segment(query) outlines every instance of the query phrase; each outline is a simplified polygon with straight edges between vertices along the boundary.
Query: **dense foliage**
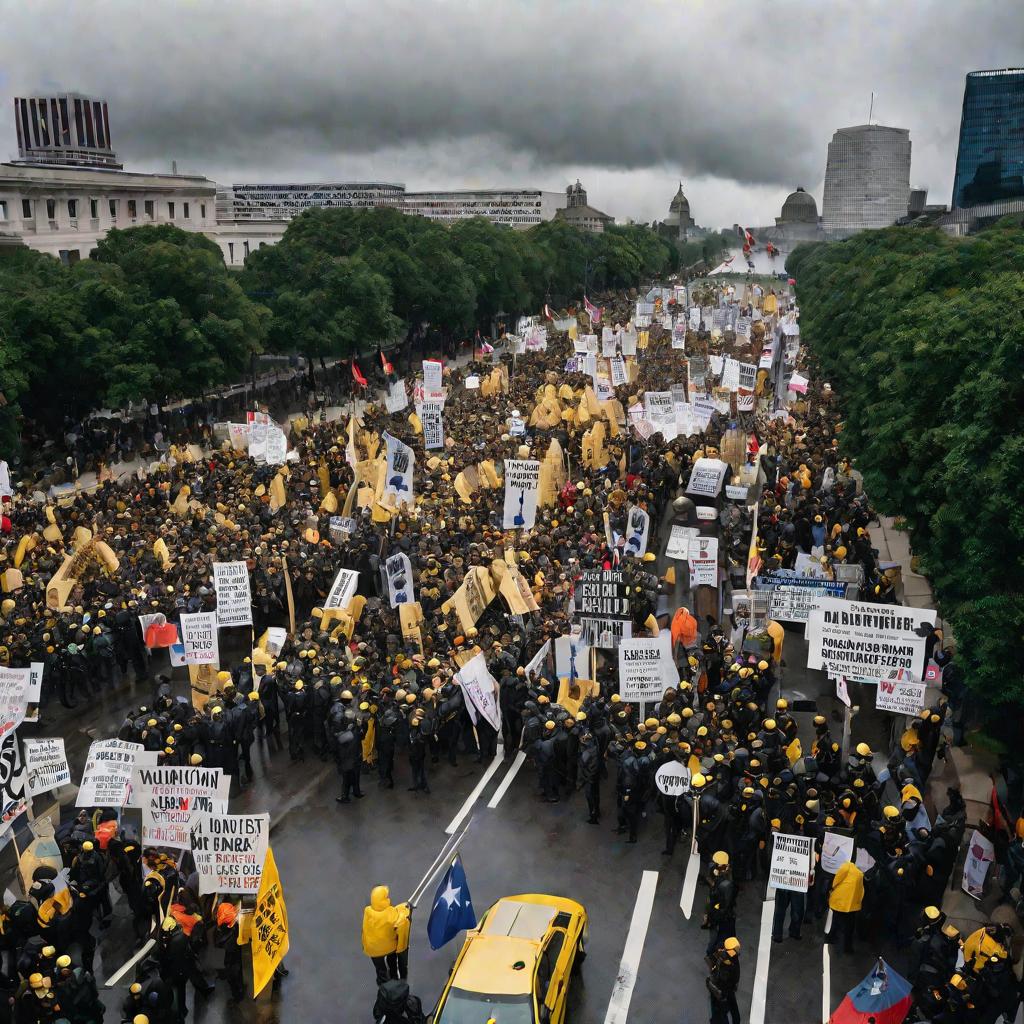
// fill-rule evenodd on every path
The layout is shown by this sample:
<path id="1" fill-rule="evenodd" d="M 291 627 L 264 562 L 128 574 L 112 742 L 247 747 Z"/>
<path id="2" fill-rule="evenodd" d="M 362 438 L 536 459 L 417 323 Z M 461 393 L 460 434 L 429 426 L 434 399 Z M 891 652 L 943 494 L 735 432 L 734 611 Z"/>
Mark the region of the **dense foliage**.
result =
<path id="1" fill-rule="evenodd" d="M 1008 218 L 974 237 L 951 238 L 936 230 L 893 229 L 864 233 L 844 242 L 799 247 L 786 264 L 796 279 L 802 334 L 826 378 L 834 382 L 846 415 L 841 446 L 857 460 L 874 503 L 885 513 L 904 516 L 944 616 L 950 621 L 967 681 L 988 706 L 1024 703 L 1024 380 L 1024 326 L 1017 311 L 1024 306 L 1024 229 Z"/>

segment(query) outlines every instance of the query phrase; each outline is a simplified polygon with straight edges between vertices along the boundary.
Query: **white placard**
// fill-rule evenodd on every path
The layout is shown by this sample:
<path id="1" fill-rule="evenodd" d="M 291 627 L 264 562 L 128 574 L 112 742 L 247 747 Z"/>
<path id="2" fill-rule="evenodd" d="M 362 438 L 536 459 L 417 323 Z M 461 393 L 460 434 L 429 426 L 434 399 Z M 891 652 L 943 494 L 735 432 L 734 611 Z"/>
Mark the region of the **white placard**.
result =
<path id="1" fill-rule="evenodd" d="M 191 829 L 202 815 L 221 815 L 226 814 L 231 777 L 223 774 L 222 768 L 208 768 L 200 766 L 178 766 L 142 767 L 135 765 L 132 778 L 132 805 L 141 808 L 141 842 L 181 850 L 191 849 Z"/>
<path id="2" fill-rule="evenodd" d="M 443 364 L 440 361 L 430 360 L 423 360 L 422 364 L 424 383 L 424 390 L 427 392 L 442 389 Z"/>
<path id="3" fill-rule="evenodd" d="M 657 788 L 660 792 L 668 796 L 676 796 L 689 792 L 691 775 L 688 767 L 675 761 L 669 761 L 662 765 L 657 771 L 655 779 Z"/>
<path id="4" fill-rule="evenodd" d="M 836 697 L 848 708 L 852 708 L 852 701 L 849 695 L 847 681 L 845 677 L 841 676 L 836 679 Z"/>
<path id="5" fill-rule="evenodd" d="M 426 451 L 444 447 L 444 436 L 443 415 L 444 403 L 435 401 L 424 401 L 420 407 L 420 418 L 423 431 L 424 445 Z"/>
<path id="6" fill-rule="evenodd" d="M 32 671 L 30 667 L 12 668 L 0 668 L 0 737 L 16 730 L 23 721 L 27 710 L 28 694 Z"/>
<path id="7" fill-rule="evenodd" d="M 834 876 L 841 865 L 853 859 L 854 849 L 854 838 L 829 830 L 825 830 L 823 838 L 820 862 L 823 870 Z"/>
<path id="8" fill-rule="evenodd" d="M 27 787 L 30 795 L 40 794 L 71 783 L 71 774 L 65 751 L 64 738 L 25 739 L 24 746 L 25 769 L 27 774 Z"/>
<path id="9" fill-rule="evenodd" d="M 272 424 L 267 429 L 265 448 L 265 460 L 268 465 L 281 465 L 287 460 L 287 437 L 283 430 Z"/>
<path id="10" fill-rule="evenodd" d="M 660 699 L 665 689 L 665 675 L 664 666 L 666 659 L 671 663 L 671 651 L 667 650 L 663 637 L 624 641 L 618 646 L 619 693 L 623 701 L 652 701 Z"/>
<path id="11" fill-rule="evenodd" d="M 718 581 L 718 565 L 717 560 L 705 560 L 689 559 L 689 582 L 691 590 L 701 586 L 716 586 Z"/>
<path id="12" fill-rule="evenodd" d="M 802 892 L 808 892 L 811 870 L 811 859 L 814 841 L 813 837 L 793 835 L 775 832 L 769 871 L 768 884 L 778 889 Z"/>
<path id="13" fill-rule="evenodd" d="M 500 732 L 501 720 L 498 698 L 498 684 L 488 669 L 484 655 L 480 653 L 475 656 L 460 669 L 456 676 L 467 698 L 466 705 L 474 724 L 478 713 L 496 730 Z"/>
<path id="14" fill-rule="evenodd" d="M 358 587 L 358 571 L 343 568 L 338 571 L 324 604 L 324 609 L 344 609 L 355 595 Z"/>
<path id="15" fill-rule="evenodd" d="M 927 684 L 914 678 L 905 670 L 890 670 L 884 677 L 879 679 L 876 691 L 876 709 L 900 715 L 917 716 L 924 707 Z"/>
<path id="16" fill-rule="evenodd" d="M 184 651 L 184 664 L 206 664 L 219 665 L 219 648 L 217 628 L 217 617 L 215 612 L 204 612 L 202 613 L 181 613 L 180 618 L 180 638 Z"/>
<path id="17" fill-rule="evenodd" d="M 614 388 L 626 384 L 628 380 L 625 363 L 624 359 L 620 356 L 613 356 L 609 361 L 611 383 Z"/>
<path id="18" fill-rule="evenodd" d="M 414 486 L 413 481 L 415 458 L 413 449 L 386 431 L 384 437 L 386 448 L 386 463 L 384 496 L 394 496 L 396 505 L 414 505 Z"/>
<path id="19" fill-rule="evenodd" d="M 76 807 L 123 807 L 129 798 L 133 770 L 137 757 L 143 750 L 143 744 L 111 739 L 93 742 L 89 750 L 76 802 Z"/>
<path id="20" fill-rule="evenodd" d="M 532 529 L 535 523 L 537 503 L 539 494 L 539 480 L 540 462 L 536 460 L 521 460 L 505 459 L 504 464 L 504 494 L 503 529 Z"/>
<path id="21" fill-rule="evenodd" d="M 468 390 L 478 390 L 480 387 L 480 379 L 478 375 L 470 375 L 465 378 L 464 386 Z"/>
<path id="22" fill-rule="evenodd" d="M 257 893 L 269 841 L 270 815 L 266 813 L 254 815 L 204 815 L 193 824 L 190 834 L 191 849 L 199 879 L 200 895 L 215 893 L 243 895 Z"/>
<path id="23" fill-rule="evenodd" d="M 385 575 L 387 580 L 390 608 L 396 608 L 399 604 L 410 603 L 415 600 L 414 585 L 414 579 L 410 559 L 405 553 L 399 552 L 388 557 L 385 562 Z"/>
<path id="24" fill-rule="evenodd" d="M 973 898 L 980 900 L 983 895 L 984 885 L 989 868 L 995 859 L 995 852 L 993 844 L 978 830 L 974 830 L 968 844 L 962 879 L 962 889 Z"/>
<path id="25" fill-rule="evenodd" d="M 728 463 L 718 459 L 700 458 L 694 463 L 686 490 L 690 493 L 710 497 L 714 497 L 718 495 L 729 469 Z"/>
<path id="26" fill-rule="evenodd" d="M 216 613 L 218 626 L 225 627 L 252 625 L 252 605 L 250 583 L 247 565 L 243 560 L 233 562 L 217 562 L 213 564 L 215 589 L 217 601 Z"/>
<path id="27" fill-rule="evenodd" d="M 650 518 L 647 511 L 637 506 L 633 506 L 628 511 L 626 519 L 625 553 L 640 558 L 647 552 L 650 524 Z"/>
<path id="28" fill-rule="evenodd" d="M 670 536 L 665 551 L 666 557 L 678 560 L 687 560 L 690 556 L 690 540 L 699 536 L 699 527 L 688 527 L 675 524 L 671 528 Z"/>
<path id="29" fill-rule="evenodd" d="M 247 414 L 248 420 L 248 455 L 257 462 L 266 462 L 267 435 L 270 424 L 270 418 L 268 414 L 259 412 L 250 412 Z"/>

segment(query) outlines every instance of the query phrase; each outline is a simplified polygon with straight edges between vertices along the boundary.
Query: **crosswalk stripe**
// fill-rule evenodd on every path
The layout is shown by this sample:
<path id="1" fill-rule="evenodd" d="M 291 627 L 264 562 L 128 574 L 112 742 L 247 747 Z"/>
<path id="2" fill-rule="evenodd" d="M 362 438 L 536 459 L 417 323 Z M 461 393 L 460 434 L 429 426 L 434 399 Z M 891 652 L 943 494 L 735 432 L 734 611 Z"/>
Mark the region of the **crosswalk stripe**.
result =
<path id="1" fill-rule="evenodd" d="M 646 870 L 643 874 L 623 952 L 605 1019 L 604 1024 L 625 1024 L 653 908 L 659 872 Z"/>
<path id="2" fill-rule="evenodd" d="M 526 755 L 524 751 L 518 751 L 512 765 L 493 795 L 487 806 L 490 809 L 495 809 L 498 805 L 520 769 L 525 760 Z"/>
<path id="3" fill-rule="evenodd" d="M 828 942 L 824 942 L 822 948 L 822 977 L 823 981 L 822 998 L 822 1024 L 828 1024 L 831 1013 L 831 987 L 830 964 L 830 950 Z M 827 935 L 832 925 L 833 914 L 830 908 L 826 920 L 825 931 Z"/>
<path id="4" fill-rule="evenodd" d="M 763 903 L 761 917 L 759 939 L 753 989 L 750 1024 L 764 1024 L 765 1016 L 767 985 L 772 941 L 771 934 L 774 912 L 775 890 L 769 886 L 768 895 Z"/>
<path id="5" fill-rule="evenodd" d="M 486 771 L 446 829 L 448 835 L 454 834 L 470 811 L 484 789 L 503 762 L 503 750 L 499 744 L 498 751 Z"/>

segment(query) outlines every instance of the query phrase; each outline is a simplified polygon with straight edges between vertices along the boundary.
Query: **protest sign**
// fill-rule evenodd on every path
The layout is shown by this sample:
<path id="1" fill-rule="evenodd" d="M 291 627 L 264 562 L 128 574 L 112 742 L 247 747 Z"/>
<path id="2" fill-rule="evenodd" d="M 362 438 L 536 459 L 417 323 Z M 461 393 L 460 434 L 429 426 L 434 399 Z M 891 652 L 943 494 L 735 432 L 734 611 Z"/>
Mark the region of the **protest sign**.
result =
<path id="1" fill-rule="evenodd" d="M 880 679 L 895 667 L 907 669 L 919 678 L 923 670 L 926 639 L 936 618 L 936 612 L 895 605 L 882 605 L 818 597 L 815 609 L 810 612 L 807 621 L 808 668 L 823 669 L 833 676 L 855 676 Z"/>
<path id="2" fill-rule="evenodd" d="M 389 383 L 385 395 L 385 406 L 388 412 L 393 414 L 402 411 L 408 407 L 408 397 L 404 379 L 398 379 Z"/>
<path id="3" fill-rule="evenodd" d="M 200 895 L 216 893 L 242 895 L 251 894 L 259 890 L 269 840 L 270 816 L 266 813 L 253 815 L 203 815 L 191 826 L 190 847 L 199 877 Z"/>
<path id="4" fill-rule="evenodd" d="M 71 783 L 70 769 L 65 751 L 64 738 L 52 738 L 30 739 L 24 740 L 25 767 L 27 778 L 28 794 L 34 795 L 52 790 Z"/>
<path id="5" fill-rule="evenodd" d="M 504 496 L 503 529 L 532 529 L 535 523 L 539 488 L 540 462 L 536 460 L 520 460 L 506 459 L 504 463 Z"/>
<path id="6" fill-rule="evenodd" d="M 233 450 L 243 452 L 248 450 L 249 427 L 247 423 L 228 423 L 229 438 L 229 442 Z"/>
<path id="7" fill-rule="evenodd" d="M 731 485 L 726 485 L 726 496 L 731 500 L 739 500 L 744 501 L 748 498 L 749 492 L 749 487 L 745 485 Z"/>
<path id="8" fill-rule="evenodd" d="M 675 761 L 670 761 L 663 764 L 658 770 L 655 778 L 657 790 L 666 796 L 673 797 L 690 791 L 690 772 L 688 767 Z"/>
<path id="9" fill-rule="evenodd" d="M 845 592 L 845 585 L 825 579 L 798 576 L 793 570 L 766 571 L 752 580 L 753 589 L 769 591 L 769 616 L 777 621 L 807 622 L 810 614 L 817 606 L 818 598 L 822 596 L 842 598 Z"/>
<path id="10" fill-rule="evenodd" d="M 649 534 L 650 520 L 648 512 L 638 506 L 633 506 L 628 511 L 626 520 L 625 553 L 639 558 L 646 554 Z"/>
<path id="11" fill-rule="evenodd" d="M 580 618 L 579 623 L 581 632 L 580 639 L 582 644 L 608 650 L 617 649 L 621 641 L 632 639 L 632 625 L 631 621 L 623 619 L 586 618 Z"/>
<path id="12" fill-rule="evenodd" d="M 811 872 L 811 859 L 814 841 L 812 836 L 791 835 L 775 832 L 769 871 L 768 884 L 778 889 L 802 892 L 808 892 Z"/>
<path id="13" fill-rule="evenodd" d="M 887 672 L 885 676 L 879 678 L 876 693 L 876 709 L 900 715 L 917 716 L 924 706 L 927 684 L 913 677 L 904 668 Z"/>
<path id="14" fill-rule="evenodd" d="M 650 422 L 655 432 L 660 432 L 666 440 L 672 440 L 676 435 L 676 417 L 673 399 L 671 391 L 645 392 L 644 400 L 645 419 Z"/>
<path id="15" fill-rule="evenodd" d="M 538 676 L 543 677 L 546 673 L 546 667 L 551 654 L 552 646 L 551 640 L 547 639 L 535 655 L 525 667 L 525 674 L 528 679 L 531 672 L 536 672 Z"/>
<path id="16" fill-rule="evenodd" d="M 433 401 L 424 401 L 420 407 L 420 418 L 423 431 L 424 444 L 425 450 L 430 450 L 444 447 L 443 402 Z"/>
<path id="17" fill-rule="evenodd" d="M 394 497 L 395 503 L 400 506 L 406 504 L 412 506 L 414 502 L 413 475 L 415 458 L 412 448 L 385 431 L 384 438 L 386 445 L 386 463 L 384 495 Z"/>
<path id="18" fill-rule="evenodd" d="M 575 678 L 587 678 L 591 676 L 590 664 L 591 650 L 590 646 L 584 642 L 582 636 L 570 634 L 555 638 L 554 646 L 555 660 L 555 672 L 558 677 Z"/>
<path id="19" fill-rule="evenodd" d="M 611 386 L 616 387 L 626 384 L 628 380 L 624 359 L 620 356 L 616 356 L 609 359 Z"/>
<path id="20" fill-rule="evenodd" d="M 343 568 L 338 571 L 323 606 L 326 609 L 342 609 L 346 607 L 357 592 L 359 571 Z"/>
<path id="21" fill-rule="evenodd" d="M 712 497 L 718 496 L 729 468 L 728 463 L 718 459 L 700 458 L 694 463 L 686 490 L 688 493 Z"/>
<path id="22" fill-rule="evenodd" d="M 825 830 L 823 838 L 820 862 L 823 870 L 830 874 L 834 875 L 841 865 L 853 859 L 854 843 L 854 838 L 829 830 Z"/>
<path id="23" fill-rule="evenodd" d="M 584 570 L 577 581 L 574 595 L 577 614 L 582 617 L 624 619 L 630 618 L 629 585 L 624 573 L 618 570 Z"/>
<path id="24" fill-rule="evenodd" d="M 141 767 L 137 765 L 133 768 L 131 805 L 141 807 L 141 842 L 182 850 L 191 848 L 190 834 L 193 825 L 201 815 L 222 815 L 226 813 L 231 778 L 220 769 L 197 766 L 175 766 Z"/>
<path id="25" fill-rule="evenodd" d="M 983 894 L 984 886 L 989 867 L 995 861 L 995 852 L 993 844 L 980 832 L 975 828 L 968 844 L 962 879 L 962 889 L 973 898 L 980 900 Z"/>
<path id="26" fill-rule="evenodd" d="M 11 731 L 5 735 L 0 743 L 0 837 L 7 835 L 18 817 L 28 809 L 28 796 L 26 790 L 26 777 L 15 733 Z"/>
<path id="27" fill-rule="evenodd" d="M 671 530 L 665 553 L 667 557 L 678 560 L 687 560 L 690 556 L 690 540 L 699 536 L 699 528 L 682 526 L 677 524 L 673 524 Z"/>
<path id="28" fill-rule="evenodd" d="M 425 392 L 442 389 L 443 364 L 439 361 L 431 360 L 423 360 L 422 364 Z"/>
<path id="29" fill-rule="evenodd" d="M 283 430 L 272 423 L 267 429 L 265 452 L 265 460 L 268 465 L 282 465 L 287 459 L 287 438 Z"/>
<path id="30" fill-rule="evenodd" d="M 848 708 L 852 708 L 852 701 L 850 697 L 846 678 L 841 676 L 836 679 L 836 697 Z"/>
<path id="31" fill-rule="evenodd" d="M 233 562 L 217 562 L 213 564 L 215 589 L 217 601 L 216 615 L 218 627 L 229 627 L 245 625 L 252 625 L 252 606 L 249 576 L 246 562 L 241 561 Z"/>
<path id="32" fill-rule="evenodd" d="M 665 688 L 665 677 L 663 663 L 666 656 L 666 645 L 662 637 L 648 639 L 635 639 L 622 642 L 618 648 L 619 693 L 623 701 L 652 701 L 660 699 Z"/>
<path id="33" fill-rule="evenodd" d="M 258 996 L 260 992 L 273 977 L 274 972 L 289 950 L 288 923 L 286 907 L 281 884 L 272 849 L 268 846 L 251 927 L 251 944 L 254 996 Z"/>
<path id="34" fill-rule="evenodd" d="M 125 805 L 129 796 L 133 770 L 138 754 L 143 751 L 143 744 L 111 739 L 92 742 L 89 750 L 76 802 L 76 807 L 121 807 Z"/>
<path id="35" fill-rule="evenodd" d="M 248 455 L 259 463 L 266 462 L 267 436 L 271 420 L 268 414 L 260 412 L 248 412 L 247 416 L 248 426 Z"/>
<path id="36" fill-rule="evenodd" d="M 211 611 L 201 613 L 181 613 L 180 618 L 181 641 L 184 649 L 184 660 L 186 664 L 219 664 L 219 649 L 216 614 Z"/>
<path id="37" fill-rule="evenodd" d="M 400 604 L 407 603 L 415 600 L 413 576 L 410 560 L 406 554 L 399 552 L 388 557 L 385 562 L 385 574 L 387 583 L 390 607 L 395 608 Z"/>
<path id="38" fill-rule="evenodd" d="M 490 726 L 500 733 L 501 725 L 501 717 L 498 702 L 498 684 L 489 671 L 483 653 L 479 653 L 462 666 L 456 676 L 467 698 L 466 707 L 475 725 L 478 715 L 482 716 Z"/>
<path id="39" fill-rule="evenodd" d="M 467 390 L 480 390 L 480 377 L 477 375 L 470 375 L 465 378 L 464 385 Z"/>
<path id="40" fill-rule="evenodd" d="M 726 389 L 733 391 L 737 390 L 739 386 L 740 372 L 740 365 L 738 361 L 727 356 L 724 360 L 721 379 L 721 386 Z"/>
<path id="41" fill-rule="evenodd" d="M 717 559 L 689 559 L 689 582 L 691 589 L 701 586 L 716 586 L 718 581 L 718 566 Z"/>
<path id="42" fill-rule="evenodd" d="M 24 721 L 28 702 L 28 695 L 32 671 L 30 667 L 16 668 L 1 667 L 0 672 L 0 736 L 13 732 Z"/>

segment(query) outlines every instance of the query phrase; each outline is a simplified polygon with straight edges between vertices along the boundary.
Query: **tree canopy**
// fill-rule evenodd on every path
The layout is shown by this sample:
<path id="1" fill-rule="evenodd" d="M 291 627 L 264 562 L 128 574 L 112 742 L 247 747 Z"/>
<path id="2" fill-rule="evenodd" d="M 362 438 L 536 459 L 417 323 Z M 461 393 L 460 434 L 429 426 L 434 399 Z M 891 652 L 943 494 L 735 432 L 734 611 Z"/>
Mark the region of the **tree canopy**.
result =
<path id="1" fill-rule="evenodd" d="M 968 684 L 991 706 L 1024 702 L 1024 591 L 1024 428 L 1021 424 L 1024 411 L 1024 329 L 1016 312 L 1024 301 L 1024 229 L 1008 217 L 974 237 L 952 238 L 934 229 L 893 229 L 864 233 L 844 242 L 798 247 L 789 258 L 786 269 L 796 278 L 802 333 L 823 374 L 836 385 L 846 421 L 839 441 L 846 453 L 856 458 L 873 501 L 882 511 L 904 518 L 945 618 L 950 621 Z"/>

